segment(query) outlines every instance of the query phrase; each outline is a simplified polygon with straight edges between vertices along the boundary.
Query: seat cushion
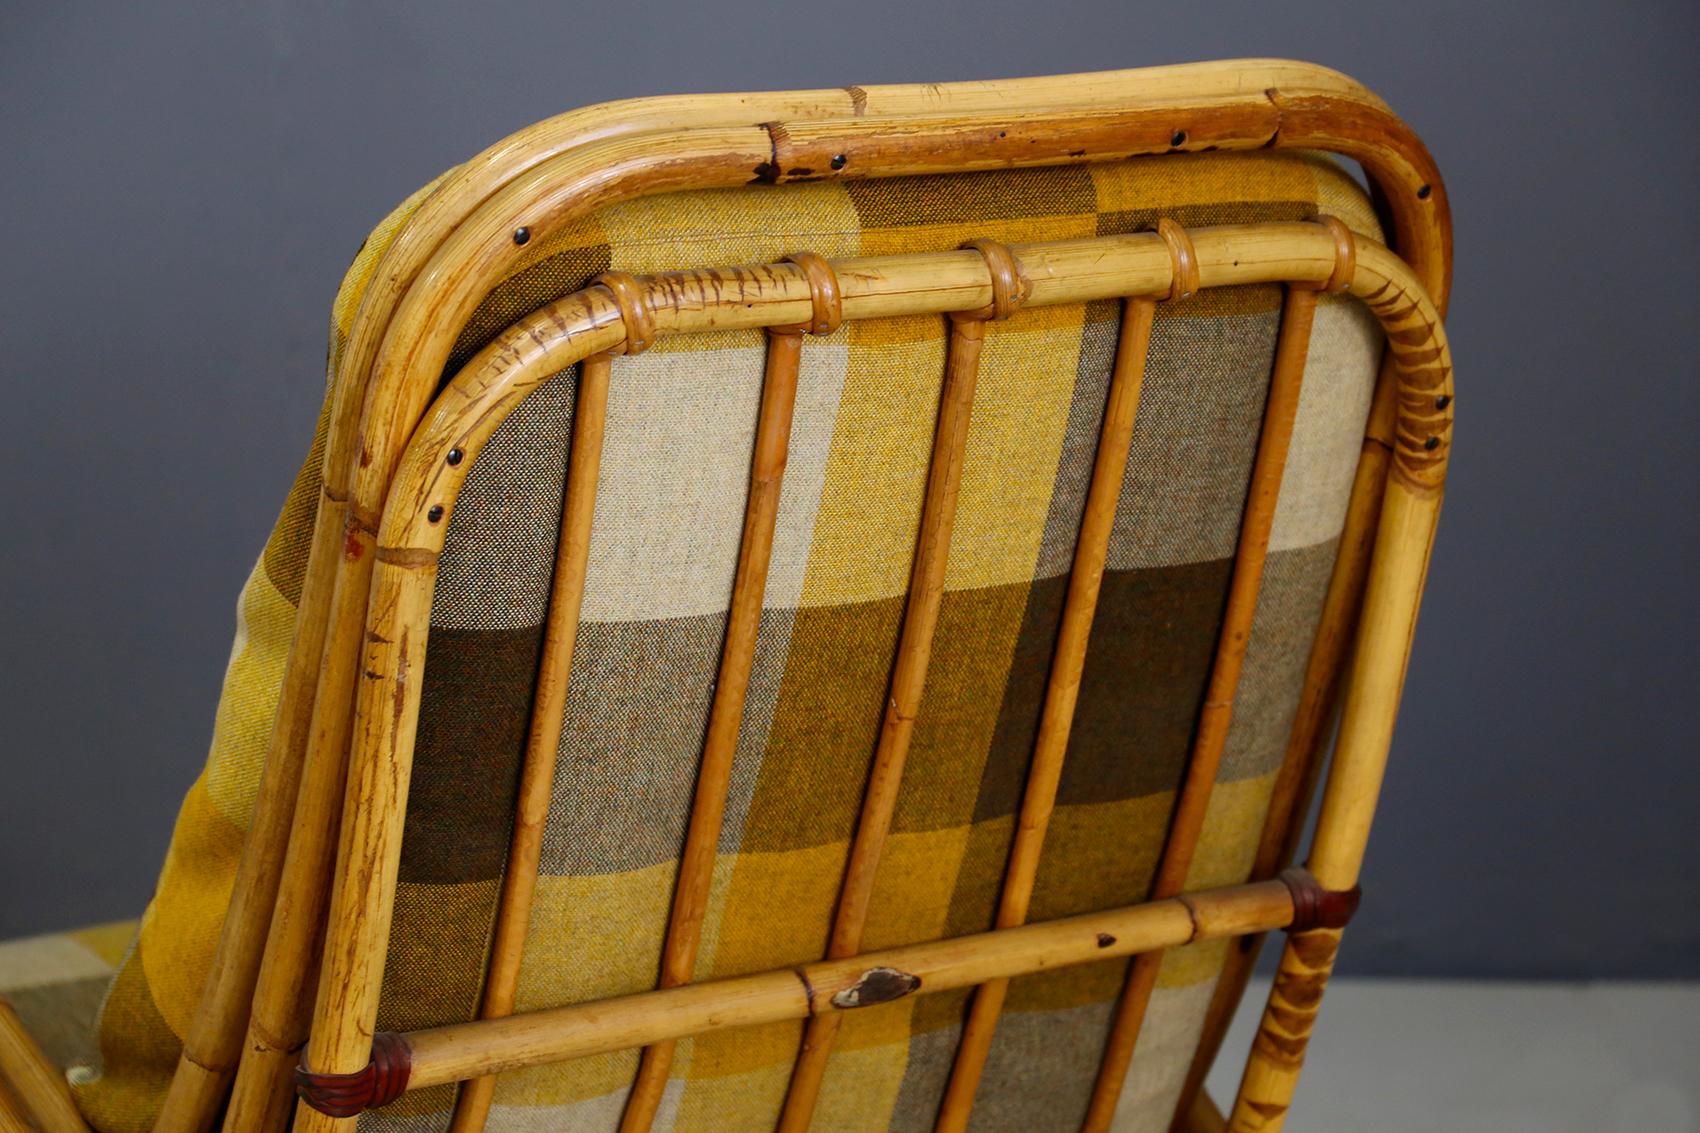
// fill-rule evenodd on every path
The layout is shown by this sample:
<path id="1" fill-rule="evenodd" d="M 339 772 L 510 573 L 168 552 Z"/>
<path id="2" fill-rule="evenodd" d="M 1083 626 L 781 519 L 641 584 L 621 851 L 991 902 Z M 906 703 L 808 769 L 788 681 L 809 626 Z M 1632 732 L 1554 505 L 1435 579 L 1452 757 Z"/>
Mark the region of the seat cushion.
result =
<path id="1" fill-rule="evenodd" d="M 123 921 L 72 931 L 0 942 L 0 999 L 10 1003 L 45 1055 L 75 1081 L 87 1080 L 99 1060 L 94 1028 L 100 1005 L 111 983 L 113 974 L 136 936 L 136 921 Z"/>
<path id="2" fill-rule="evenodd" d="M 668 341 L 616 363 L 590 573 L 518 1006 L 527 1010 L 654 987 L 735 564 L 762 370 L 762 336 L 751 331 Z M 732 976 L 822 955 L 895 648 L 942 376 L 943 319 L 886 319 L 807 342 L 760 643 L 697 974 Z M 1115 303 L 1026 310 L 987 332 L 938 643 L 865 940 L 873 948 L 990 928 L 1037 721 L 1116 341 Z M 1275 344 L 1282 290 L 1252 286 L 1165 305 L 1158 319 L 1076 726 L 1031 912 L 1035 920 L 1143 900 L 1161 850 L 1214 647 Z M 472 1018 L 481 988 L 543 632 L 576 378 L 569 370 L 534 393 L 486 446 L 453 513 L 441 561 L 380 1028 L 405 1029 Z M 1157 157 L 1108 166 L 680 194 L 611 206 L 538 242 L 460 335 L 451 371 L 509 323 L 609 269 L 637 272 L 775 260 L 803 248 L 831 257 L 945 250 L 975 236 L 1011 243 L 1137 231 L 1168 215 L 1189 226 L 1333 216 L 1379 239 L 1370 203 L 1348 174 L 1322 157 L 1272 152 Z M 319 480 L 313 455 L 246 590 L 208 767 L 187 798 L 153 904 L 102 1017 L 99 1066 L 79 1087 L 80 1104 L 107 1133 L 146 1129 L 160 1101 L 213 952 L 254 795 L 301 582 Z M 1232 884 L 1247 877 L 1335 552 L 1380 348 L 1372 320 L 1349 299 L 1324 296 L 1233 730 L 1190 885 Z M 977 1130 L 1076 1128 L 1125 965 L 1111 962 L 1016 980 L 982 1085 Z M 846 1019 L 826 1080 L 815 1130 L 930 1129 L 967 1000 L 947 992 Z M 787 1023 L 682 1042 L 658 1129 L 772 1129 L 801 1031 Z M 1205 944 L 1166 958 L 1124 1096 L 1119 1129 L 1166 1129 L 1222 961 L 1223 946 Z M 503 1075 L 490 1129 L 616 1129 L 636 1051 Z M 360 1121 L 364 1130 L 444 1129 L 454 1090 L 423 1089 Z M 375 231 L 338 294 L 332 372 L 368 274 L 419 194 Z"/>

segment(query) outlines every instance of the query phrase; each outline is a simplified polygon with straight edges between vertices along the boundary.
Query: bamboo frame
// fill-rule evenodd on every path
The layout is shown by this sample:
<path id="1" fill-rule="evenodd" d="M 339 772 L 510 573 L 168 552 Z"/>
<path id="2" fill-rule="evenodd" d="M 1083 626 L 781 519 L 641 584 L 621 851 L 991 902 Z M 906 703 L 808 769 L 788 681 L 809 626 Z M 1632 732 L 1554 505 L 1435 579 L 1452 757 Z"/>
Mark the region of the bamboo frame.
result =
<path id="1" fill-rule="evenodd" d="M 1356 291 L 1387 329 L 1388 350 L 1398 362 L 1400 378 L 1392 458 L 1336 747 L 1309 860 L 1309 869 L 1324 887 L 1339 890 L 1355 889 L 1385 768 L 1441 505 L 1452 421 L 1451 360 L 1437 312 L 1410 280 L 1391 275 L 1375 287 Z M 1339 927 L 1322 927 L 1290 935 L 1229 1121 L 1230 1131 L 1272 1133 L 1283 1126 L 1340 938 Z"/>
<path id="2" fill-rule="evenodd" d="M 360 708 L 362 744 L 355 754 L 340 876 L 370 879 L 360 893 L 340 884 L 335 899 L 338 937 L 346 926 L 356 945 L 330 951 L 307 1063 L 320 1073 L 356 1075 L 365 1067 L 387 924 L 380 921 L 392 892 L 424 645 L 423 634 L 444 515 L 464 477 L 465 468 L 441 458 L 451 447 L 470 456 L 532 387 L 577 357 L 617 348 L 627 333 L 621 299 L 608 287 L 595 287 L 551 305 L 490 345 L 446 390 L 409 447 L 380 531 L 367 664 L 374 679 L 363 687 Z M 1450 422 L 1449 367 L 1437 316 L 1404 263 L 1380 246 L 1366 245 L 1356 257 L 1349 284 L 1389 325 L 1391 339 L 1402 343 L 1401 365 L 1417 367 L 1402 389 L 1396 467 L 1406 474 L 1390 481 L 1389 500 L 1404 479 L 1430 484 L 1436 501 Z M 792 324 L 813 313 L 808 282 L 789 269 L 771 267 L 672 274 L 640 285 L 651 334 Z M 1063 302 L 1171 290 L 1177 263 L 1162 236 L 1141 234 L 1013 248 L 1014 277 L 1027 281 L 1028 304 Z M 837 265 L 845 318 L 906 312 L 979 312 L 1009 300 L 987 258 L 967 252 L 847 261 Z M 1191 239 L 1201 287 L 1282 279 L 1319 288 L 1341 273 L 1334 230 L 1319 224 L 1268 224 L 1199 230 Z M 300 1128 L 330 1128 L 328 1117 L 303 1109 Z M 715 298 L 736 293 L 736 305 Z M 1362 806 L 1364 784 L 1353 786 Z"/>
<path id="3" fill-rule="evenodd" d="M 279 1100 L 289 1047 L 300 1040 L 311 990 L 334 830 L 339 822 L 349 719 L 379 511 L 395 462 L 468 309 L 513 262 L 517 230 L 538 233 L 608 202 L 657 192 L 760 179 L 778 181 L 817 176 L 869 176 L 1110 159 L 1145 152 L 1274 146 L 1329 150 L 1358 160 L 1381 195 L 1395 243 L 1443 308 L 1450 272 L 1450 223 L 1445 189 L 1423 146 L 1376 96 L 1335 71 L 1285 60 L 1244 60 L 1053 78 L 640 100 L 577 111 L 524 130 L 469 162 L 427 199 L 383 255 L 363 300 L 337 380 L 318 519 L 278 716 L 233 904 L 159 1129 L 205 1129 L 214 1117 L 243 1039 L 243 1015 L 253 1012 L 248 1044 L 255 1080 L 233 1100 L 228 1128 L 265 1121 L 266 1104 L 250 1110 L 244 1097 Z M 992 126 L 1010 126 L 991 142 Z"/>
<path id="4" fill-rule="evenodd" d="M 1377 386 L 1335 563 L 1308 661 L 1299 703 L 1250 874 L 1256 880 L 1274 877 L 1293 860 L 1303 828 L 1304 809 L 1312 801 L 1334 719 L 1342 661 L 1353 635 L 1370 561 L 1392 447 L 1394 422 L 1393 383 L 1383 381 Z M 1179 1122 L 1187 1112 L 1219 1050 L 1254 967 L 1264 937 L 1260 934 L 1243 939 L 1227 958 L 1208 1009 L 1204 1028 L 1177 1110 L 1177 1133 L 1185 1133 Z"/>

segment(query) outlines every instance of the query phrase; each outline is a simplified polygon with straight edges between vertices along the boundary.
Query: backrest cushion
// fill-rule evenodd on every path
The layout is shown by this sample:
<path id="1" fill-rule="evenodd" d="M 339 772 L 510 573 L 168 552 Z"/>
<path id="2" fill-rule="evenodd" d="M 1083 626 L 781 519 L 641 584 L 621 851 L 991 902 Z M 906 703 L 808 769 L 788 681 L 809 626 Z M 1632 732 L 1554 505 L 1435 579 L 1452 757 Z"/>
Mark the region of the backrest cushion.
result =
<path id="1" fill-rule="evenodd" d="M 616 360 L 584 611 L 518 1004 L 522 1011 L 653 987 L 730 598 L 761 382 L 763 339 L 752 331 L 663 340 L 644 355 Z M 761 631 L 697 976 L 751 972 L 821 957 L 883 707 L 911 563 L 943 370 L 944 320 L 911 317 L 858 323 L 807 342 Z M 1117 304 L 1093 303 L 1023 311 L 987 333 L 937 641 L 864 945 L 870 949 L 990 928 L 1033 741 L 1115 349 Z M 1030 915 L 1042 919 L 1143 900 L 1156 867 L 1214 651 L 1274 349 L 1279 287 L 1213 291 L 1160 309 L 1075 726 Z M 411 1029 L 475 1015 L 507 843 L 546 610 L 576 376 L 569 370 L 532 395 L 484 450 L 453 513 L 440 571 L 380 1028 Z M 949 249 L 976 235 L 1011 243 L 1138 231 L 1165 214 L 1188 226 L 1334 215 L 1379 238 L 1363 192 L 1331 162 L 1304 154 L 1165 156 L 1105 166 L 680 194 L 609 207 L 536 247 L 462 334 L 451 370 L 507 324 L 609 268 L 639 272 L 773 260 L 803 248 L 832 257 Z M 1349 300 L 1322 300 L 1264 586 L 1225 760 L 1190 885 L 1228 884 L 1246 878 L 1290 722 L 1345 509 L 1380 346 L 1371 318 Z M 976 1129 L 1076 1128 L 1126 963 L 1110 962 L 1016 980 L 981 1088 Z M 161 1056 L 184 1031 L 211 947 L 190 953 L 150 923 L 216 925 L 217 884 L 202 884 L 193 910 L 172 863 L 194 856 L 203 879 L 227 868 L 253 790 L 218 807 L 219 783 L 253 782 L 258 763 L 219 749 L 191 795 L 134 967 L 109 1000 L 105 1081 L 119 1081 L 130 1049 L 113 1005 L 136 1001 Z M 956 1044 L 966 995 L 944 992 L 845 1019 L 817 1112 L 816 1130 L 929 1129 Z M 785 1023 L 682 1042 L 658 1129 L 770 1129 L 783 1097 L 801 1026 Z M 1165 1129 L 1224 953 L 1206 944 L 1167 957 L 1121 1107 L 1124 1128 Z M 615 1128 L 638 1054 L 625 1052 L 502 1076 L 490 1128 Z M 419 1091 L 362 1120 L 364 1129 L 445 1128 L 452 1088 Z M 240 642 L 223 704 L 275 701 L 276 670 L 239 674 Z"/>

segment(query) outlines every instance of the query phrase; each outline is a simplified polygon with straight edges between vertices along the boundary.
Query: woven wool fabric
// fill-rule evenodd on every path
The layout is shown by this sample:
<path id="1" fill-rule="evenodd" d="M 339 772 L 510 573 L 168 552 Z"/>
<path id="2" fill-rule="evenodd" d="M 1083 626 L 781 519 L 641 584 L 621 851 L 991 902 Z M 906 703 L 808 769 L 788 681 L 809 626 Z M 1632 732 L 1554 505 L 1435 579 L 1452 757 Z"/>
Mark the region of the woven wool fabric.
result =
<path id="1" fill-rule="evenodd" d="M 134 937 L 137 923 L 130 921 L 96 926 L 71 932 L 49 934 L 0 942 L 0 998 L 13 1007 L 28 1031 L 49 1059 L 61 1067 L 86 1065 L 95 1054 L 94 1026 L 98 1010 L 116 969 Z"/>
<path id="2" fill-rule="evenodd" d="M 587 588 L 518 1003 L 525 1010 L 653 988 L 725 624 L 746 494 L 764 356 L 758 332 L 672 338 L 615 365 Z M 945 364 L 942 318 L 858 322 L 806 343 L 770 578 L 697 977 L 710 979 L 819 958 L 824 946 L 890 678 Z M 1029 309 L 987 331 L 933 660 L 865 938 L 867 949 L 989 929 L 1031 751 L 1116 346 L 1116 303 Z M 1158 860 L 1213 655 L 1272 361 L 1281 290 L 1255 286 L 1160 307 L 1076 721 L 1030 915 L 1042 919 L 1143 900 Z M 576 379 L 569 370 L 528 398 L 481 454 L 452 517 L 440 568 L 380 1028 L 404 1029 L 472 1018 L 481 988 L 545 619 Z M 1110 166 L 688 193 L 611 206 L 537 245 L 479 309 L 457 343 L 451 370 L 509 323 L 610 268 L 634 272 L 774 260 L 804 247 L 830 257 L 945 250 L 978 235 L 1011 243 L 1138 231 L 1165 214 L 1188 226 L 1334 215 L 1379 239 L 1364 193 L 1333 163 L 1306 154 L 1153 157 Z M 103 1011 L 99 1054 L 78 1063 L 79 1098 L 101 1130 L 145 1129 L 157 1108 L 204 978 L 254 796 L 318 493 L 313 456 L 248 587 L 207 772 L 189 793 L 157 895 Z M 1334 556 L 1380 349 L 1372 319 L 1350 300 L 1322 297 L 1263 589 L 1228 745 L 1190 886 L 1231 884 L 1247 877 Z M 1015 980 L 981 1088 L 974 1129 L 1046 1130 L 1078 1126 L 1126 963 L 1107 962 Z M 967 994 L 943 992 L 845 1018 L 816 1114 L 816 1130 L 929 1129 L 955 1050 Z M 782 1100 L 802 1026 L 784 1023 L 681 1042 L 657 1129 L 771 1129 Z M 1224 953 L 1204 944 L 1166 958 L 1117 1118 L 1118 1130 L 1166 1129 Z M 626 1052 L 502 1075 L 490 1129 L 614 1129 L 639 1056 Z M 363 1130 L 444 1129 L 453 1089 L 420 1090 L 361 1120 Z M 332 364 L 375 260 L 422 192 L 374 233 L 338 297 Z"/>

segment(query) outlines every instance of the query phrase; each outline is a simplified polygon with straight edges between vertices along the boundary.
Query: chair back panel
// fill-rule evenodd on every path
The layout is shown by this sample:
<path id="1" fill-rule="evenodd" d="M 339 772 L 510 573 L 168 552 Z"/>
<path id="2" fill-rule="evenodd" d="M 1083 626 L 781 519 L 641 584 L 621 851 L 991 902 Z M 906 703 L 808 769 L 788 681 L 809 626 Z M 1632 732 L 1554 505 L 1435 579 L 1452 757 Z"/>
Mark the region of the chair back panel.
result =
<path id="1" fill-rule="evenodd" d="M 736 572 L 765 365 L 759 331 L 673 337 L 614 363 L 585 595 L 517 1007 L 526 1011 L 655 987 Z M 804 343 L 788 462 L 697 977 L 733 976 L 822 957 L 885 708 L 910 579 L 945 371 L 946 320 L 916 316 L 855 322 Z M 862 945 L 868 950 L 992 928 L 1040 715 L 1117 345 L 1118 303 L 1040 307 L 987 326 L 932 659 Z M 1274 354 L 1283 290 L 1261 286 L 1215 290 L 1159 308 L 1070 744 L 1029 914 L 1036 921 L 1145 898 L 1163 849 L 1216 649 Z M 379 1027 L 402 1031 L 475 1017 L 483 984 L 547 616 L 579 370 L 574 367 L 532 394 L 482 450 L 451 516 L 438 581 Z M 504 326 L 609 269 L 636 272 L 779 259 L 802 248 L 832 257 L 947 250 L 977 236 L 1013 243 L 1140 231 L 1164 216 L 1195 225 L 1337 216 L 1368 237 L 1380 234 L 1362 190 L 1331 162 L 1294 153 L 1160 157 L 1102 166 L 675 194 L 607 208 L 539 246 L 482 306 L 457 345 L 452 371 Z M 1373 318 L 1353 300 L 1322 296 L 1232 727 L 1188 887 L 1245 880 L 1286 743 L 1351 487 L 1381 344 Z M 1119 960 L 1016 979 L 980 1086 L 974 1129 L 1078 1128 L 1127 965 Z M 957 1047 L 967 993 L 942 993 L 844 1021 L 815 1113 L 814 1129 L 930 1129 Z M 657 1128 L 771 1129 L 783 1103 L 802 1025 L 774 1024 L 682 1041 Z M 1165 959 L 1122 1102 L 1128 1128 L 1167 1128 L 1224 955 L 1220 943 L 1176 950 Z M 502 1075 L 490 1127 L 616 1129 L 639 1058 L 633 1050 Z M 446 1128 L 453 1088 L 422 1088 L 362 1120 L 369 1129 Z"/>

